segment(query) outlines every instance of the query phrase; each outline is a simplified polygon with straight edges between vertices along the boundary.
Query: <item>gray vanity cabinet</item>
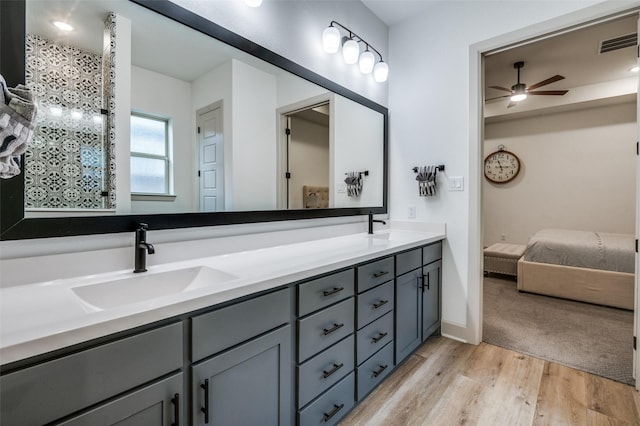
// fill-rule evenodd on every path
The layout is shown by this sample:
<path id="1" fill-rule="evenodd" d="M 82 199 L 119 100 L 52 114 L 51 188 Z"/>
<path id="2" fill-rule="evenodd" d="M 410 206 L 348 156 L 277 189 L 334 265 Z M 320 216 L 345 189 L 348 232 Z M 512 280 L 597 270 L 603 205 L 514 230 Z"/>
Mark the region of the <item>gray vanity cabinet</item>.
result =
<path id="1" fill-rule="evenodd" d="M 192 423 L 196 425 L 289 425 L 291 420 L 292 399 L 292 332 L 289 324 L 291 317 L 291 288 L 286 288 L 192 317 L 192 397 Z"/>
<path id="2" fill-rule="evenodd" d="M 396 255 L 397 274 L 396 283 L 396 311 L 395 362 L 399 363 L 412 353 L 417 347 L 440 327 L 441 307 L 440 297 L 441 281 L 441 242 L 436 242 L 423 247 Z"/>
<path id="3" fill-rule="evenodd" d="M 334 425 L 355 405 L 355 376 L 354 372 L 355 346 L 354 332 L 355 322 L 355 301 L 353 296 L 355 291 L 355 271 L 351 268 L 301 283 L 297 287 L 297 337 L 297 399 L 297 423 L 302 426 L 313 425 Z"/>
<path id="4" fill-rule="evenodd" d="M 183 332 L 182 323 L 178 322 L 50 360 L 0 376 L 2 426 L 41 425 L 63 419 L 73 425 L 113 424 L 117 423 L 160 426 L 177 422 L 183 424 L 181 402 L 184 398 L 181 374 L 177 372 L 183 367 Z M 159 380 L 174 371 L 174 376 Z"/>
<path id="5" fill-rule="evenodd" d="M 361 400 L 387 376 L 394 366 L 393 351 L 389 352 L 389 348 L 393 348 L 394 332 L 394 257 L 390 256 L 361 266 L 357 268 L 358 279 L 357 312 L 356 320 L 357 328 L 356 385 L 357 401 Z"/>
<path id="6" fill-rule="evenodd" d="M 290 424 L 291 402 L 291 327 L 287 325 L 193 366 L 193 387 L 192 392 L 194 396 L 193 415 L 193 424 L 222 426 L 227 425 L 253 425 L 274 426 Z"/>
<path id="7" fill-rule="evenodd" d="M 179 373 L 117 399 L 59 424 L 65 426 L 115 425 L 120 426 L 141 426 L 145 425 L 154 426 L 183 425 L 184 395 L 182 391 L 183 383 L 183 374 Z"/>

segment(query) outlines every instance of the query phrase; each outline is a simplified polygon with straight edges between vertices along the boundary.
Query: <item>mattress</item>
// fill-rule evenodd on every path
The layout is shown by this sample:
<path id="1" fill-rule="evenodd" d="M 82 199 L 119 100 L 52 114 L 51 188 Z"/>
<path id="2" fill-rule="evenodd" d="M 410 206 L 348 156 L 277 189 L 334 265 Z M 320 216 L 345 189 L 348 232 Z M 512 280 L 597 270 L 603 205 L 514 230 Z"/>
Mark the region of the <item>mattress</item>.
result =
<path id="1" fill-rule="evenodd" d="M 635 237 L 630 234 L 620 234 L 571 230 L 547 229 L 538 232 L 530 238 L 523 259 L 530 262 L 545 263 L 628 273 L 635 273 Z"/>

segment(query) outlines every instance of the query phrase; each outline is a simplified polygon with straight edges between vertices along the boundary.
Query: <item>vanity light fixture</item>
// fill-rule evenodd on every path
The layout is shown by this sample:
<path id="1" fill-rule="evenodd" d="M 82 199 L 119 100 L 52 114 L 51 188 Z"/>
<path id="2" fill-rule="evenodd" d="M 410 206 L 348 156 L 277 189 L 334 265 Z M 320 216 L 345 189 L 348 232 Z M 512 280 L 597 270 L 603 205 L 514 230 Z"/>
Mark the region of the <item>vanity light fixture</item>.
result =
<path id="1" fill-rule="evenodd" d="M 368 74 L 373 71 L 375 81 L 380 82 L 387 81 L 389 69 L 378 50 L 377 50 L 367 42 L 355 33 L 341 24 L 335 21 L 331 21 L 329 26 L 323 31 L 322 38 L 323 47 L 326 52 L 331 54 L 337 52 L 342 44 L 342 52 L 344 60 L 348 64 L 353 64 L 358 63 L 360 71 L 364 74 Z M 340 28 L 348 34 L 348 36 L 341 36 Z M 372 51 L 378 55 L 379 60 L 376 64 L 376 59 Z M 364 47 L 364 51 L 361 54 L 361 43 Z"/>
<path id="2" fill-rule="evenodd" d="M 69 32 L 74 30 L 74 27 L 67 23 L 62 21 L 53 21 L 52 24 L 57 28 L 63 31 Z"/>

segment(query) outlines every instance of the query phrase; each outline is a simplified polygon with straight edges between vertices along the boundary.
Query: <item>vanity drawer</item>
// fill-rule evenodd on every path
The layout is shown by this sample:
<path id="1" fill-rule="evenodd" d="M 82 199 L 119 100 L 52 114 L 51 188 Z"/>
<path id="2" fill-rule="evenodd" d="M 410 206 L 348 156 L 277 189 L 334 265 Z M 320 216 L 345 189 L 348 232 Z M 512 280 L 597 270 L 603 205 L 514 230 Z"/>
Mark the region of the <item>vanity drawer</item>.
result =
<path id="1" fill-rule="evenodd" d="M 301 320 L 298 320 L 298 362 L 302 362 L 352 333 L 354 329 L 354 299 L 351 298 L 331 307 L 311 315 Z"/>
<path id="2" fill-rule="evenodd" d="M 367 290 L 382 283 L 393 279 L 394 275 L 394 258 L 392 256 L 367 264 L 363 265 L 357 268 L 357 277 L 358 287 L 357 289 L 359 293 Z"/>
<path id="3" fill-rule="evenodd" d="M 394 305 L 394 290 L 393 281 L 389 281 L 389 282 L 369 290 L 357 296 L 357 305 L 358 309 L 357 314 L 357 328 L 360 329 L 382 315 L 392 310 Z"/>
<path id="4" fill-rule="evenodd" d="M 335 425 L 345 414 L 349 412 L 355 403 L 354 393 L 355 381 L 355 372 L 352 372 L 323 395 L 298 413 L 298 424 L 301 426 L 318 426 Z"/>
<path id="5" fill-rule="evenodd" d="M 421 247 L 413 250 L 396 255 L 396 275 L 400 275 L 418 268 L 422 266 L 423 257 Z"/>
<path id="6" fill-rule="evenodd" d="M 175 323 L 166 326 L 99 346 L 8 374 L 0 377 L 2 423 L 9 425 L 45 424 L 155 379 L 182 367 L 183 361 L 183 323 Z"/>
<path id="7" fill-rule="evenodd" d="M 317 355 L 298 367 L 298 407 L 301 408 L 317 396 L 322 393 L 354 369 L 355 340 L 353 334 L 323 352 Z"/>
<path id="8" fill-rule="evenodd" d="M 394 354 L 393 347 L 393 343 L 389 342 L 386 346 L 357 368 L 357 399 L 360 401 L 388 375 L 393 369 L 393 358 Z"/>
<path id="9" fill-rule="evenodd" d="M 353 269 L 349 269 L 341 272 L 303 283 L 298 286 L 298 315 L 303 316 L 320 309 L 347 298 L 354 294 L 354 277 L 355 273 Z"/>
<path id="10" fill-rule="evenodd" d="M 291 309 L 290 302 L 290 289 L 285 289 L 241 302 L 218 310 L 193 317 L 192 322 L 192 340 L 193 362 L 197 361 L 236 345 L 279 326 L 289 322 Z"/>
<path id="11" fill-rule="evenodd" d="M 359 365 L 393 339 L 393 313 L 389 312 L 382 317 L 365 327 L 357 333 L 357 364 Z"/>
<path id="12" fill-rule="evenodd" d="M 433 262 L 441 259 L 442 255 L 442 241 L 437 242 L 423 247 L 423 266 Z"/>

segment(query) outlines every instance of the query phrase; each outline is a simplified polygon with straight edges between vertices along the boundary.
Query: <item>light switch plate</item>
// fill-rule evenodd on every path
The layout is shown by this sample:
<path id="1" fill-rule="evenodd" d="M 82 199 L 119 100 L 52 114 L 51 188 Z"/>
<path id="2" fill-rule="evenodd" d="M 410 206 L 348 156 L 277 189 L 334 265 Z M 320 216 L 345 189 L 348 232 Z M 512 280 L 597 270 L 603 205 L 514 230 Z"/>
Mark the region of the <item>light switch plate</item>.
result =
<path id="1" fill-rule="evenodd" d="M 337 193 L 346 193 L 346 183 L 343 182 L 339 182 L 337 186 Z"/>
<path id="2" fill-rule="evenodd" d="M 448 179 L 449 185 L 448 187 L 449 191 L 463 191 L 464 189 L 464 179 L 461 175 L 457 177 L 449 177 Z"/>

